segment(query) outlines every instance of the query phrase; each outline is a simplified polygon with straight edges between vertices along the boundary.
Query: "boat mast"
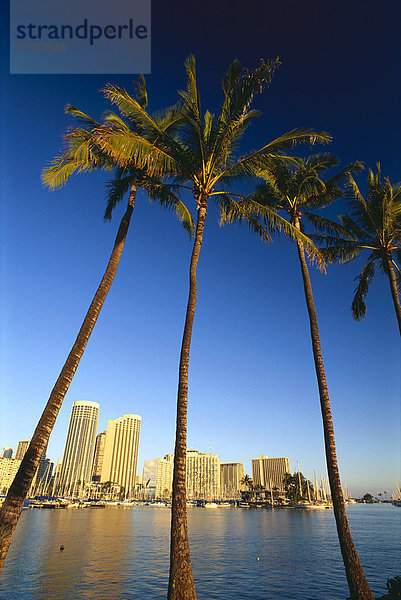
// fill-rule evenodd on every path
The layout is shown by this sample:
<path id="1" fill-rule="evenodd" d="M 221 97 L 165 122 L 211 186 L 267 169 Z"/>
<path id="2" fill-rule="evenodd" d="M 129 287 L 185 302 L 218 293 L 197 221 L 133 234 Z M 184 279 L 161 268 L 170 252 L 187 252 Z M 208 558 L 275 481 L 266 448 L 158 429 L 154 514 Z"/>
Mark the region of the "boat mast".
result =
<path id="1" fill-rule="evenodd" d="M 314 472 L 314 476 L 315 494 L 315 501 L 319 502 L 320 500 L 319 489 L 316 474 L 315 469 Z"/>
<path id="2" fill-rule="evenodd" d="M 299 498 L 302 499 L 302 490 L 300 474 L 299 461 L 297 461 L 298 478 L 299 490 Z"/>
<path id="3" fill-rule="evenodd" d="M 307 491 L 308 499 L 309 504 L 311 501 L 310 491 L 309 484 L 308 475 L 306 474 Z"/>

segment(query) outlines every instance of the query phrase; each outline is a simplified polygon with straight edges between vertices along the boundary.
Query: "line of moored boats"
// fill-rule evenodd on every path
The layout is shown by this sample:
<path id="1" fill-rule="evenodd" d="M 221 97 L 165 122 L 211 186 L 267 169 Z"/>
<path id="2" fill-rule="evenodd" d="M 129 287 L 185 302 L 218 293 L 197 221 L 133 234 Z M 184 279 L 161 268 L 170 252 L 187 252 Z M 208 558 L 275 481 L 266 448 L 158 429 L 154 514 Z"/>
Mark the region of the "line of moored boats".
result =
<path id="1" fill-rule="evenodd" d="M 88 500 L 57 498 L 44 498 L 40 499 L 31 499 L 25 508 L 39 509 L 96 509 L 112 507 L 128 508 L 148 506 L 153 507 L 163 507 L 167 508 L 171 507 L 171 502 L 158 501 L 124 500 L 120 501 Z M 273 505 L 267 502 L 219 501 L 208 501 L 200 500 L 198 501 L 187 501 L 187 507 L 195 507 L 209 509 L 229 509 L 233 508 L 254 509 L 286 508 L 315 510 L 328 509 L 332 508 L 332 504 L 328 502 L 304 502 L 296 504 L 292 503 L 282 504 L 278 503 Z"/>

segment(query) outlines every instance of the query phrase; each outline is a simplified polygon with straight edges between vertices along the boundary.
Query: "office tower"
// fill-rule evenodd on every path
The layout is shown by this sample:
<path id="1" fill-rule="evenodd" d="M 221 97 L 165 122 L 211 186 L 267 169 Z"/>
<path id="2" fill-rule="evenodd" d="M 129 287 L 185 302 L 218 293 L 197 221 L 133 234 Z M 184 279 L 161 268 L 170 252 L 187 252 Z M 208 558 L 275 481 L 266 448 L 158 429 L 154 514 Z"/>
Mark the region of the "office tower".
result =
<path id="1" fill-rule="evenodd" d="M 172 492 L 173 471 L 174 465 L 174 455 L 170 454 L 166 454 L 163 459 L 157 459 L 156 495 L 156 499 L 170 499 Z"/>
<path id="2" fill-rule="evenodd" d="M 13 481 L 21 463 L 21 461 L 10 458 L 0 457 L 0 495 L 6 495 L 10 486 Z"/>
<path id="3" fill-rule="evenodd" d="M 220 461 L 217 455 L 208 454 L 204 454 L 194 450 L 187 450 L 186 465 L 186 477 L 187 499 L 201 499 L 210 500 L 219 499 L 220 495 Z"/>
<path id="4" fill-rule="evenodd" d="M 137 415 L 125 415 L 117 419 L 109 421 L 106 434 L 103 461 L 101 475 L 101 482 L 106 482 L 110 481 L 123 487 L 125 492 L 126 497 L 131 497 L 135 486 L 141 421 L 141 417 Z"/>
<path id="5" fill-rule="evenodd" d="M 106 432 L 102 432 L 97 435 L 95 448 L 93 468 L 92 475 L 92 482 L 100 482 L 101 473 L 103 461 Z"/>
<path id="6" fill-rule="evenodd" d="M 78 401 L 73 403 L 70 419 L 62 462 L 60 477 L 60 490 L 62 494 L 68 495 L 79 492 L 79 487 L 85 483 L 90 483 L 92 472 L 95 444 L 99 415 L 99 404 L 94 402 L 86 401 Z"/>
<path id="7" fill-rule="evenodd" d="M 243 463 L 221 463 L 220 468 L 220 485 L 222 498 L 227 499 L 238 499 L 240 496 L 240 492 L 243 486 L 242 486 L 241 482 L 244 477 L 244 467 Z"/>
<path id="8" fill-rule="evenodd" d="M 12 459 L 13 455 L 13 448 L 9 447 L 4 447 L 2 451 L 0 456 L 3 458 Z"/>
<path id="9" fill-rule="evenodd" d="M 46 457 L 47 452 L 48 442 L 47 442 L 41 456 L 38 467 L 37 471 L 36 478 L 38 482 L 42 482 L 46 476 L 46 471 L 48 470 L 50 461 Z"/>
<path id="10" fill-rule="evenodd" d="M 26 440 L 23 440 L 18 442 L 18 446 L 16 451 L 15 458 L 17 460 L 22 460 L 28 448 L 30 443 L 30 439 Z"/>
<path id="11" fill-rule="evenodd" d="M 255 485 L 259 485 L 267 490 L 276 488 L 280 491 L 284 491 L 283 480 L 285 474 L 290 473 L 289 464 L 289 460 L 287 457 L 277 458 L 269 458 L 266 456 L 261 455 L 258 459 L 252 459 L 252 472 L 253 482 Z"/>

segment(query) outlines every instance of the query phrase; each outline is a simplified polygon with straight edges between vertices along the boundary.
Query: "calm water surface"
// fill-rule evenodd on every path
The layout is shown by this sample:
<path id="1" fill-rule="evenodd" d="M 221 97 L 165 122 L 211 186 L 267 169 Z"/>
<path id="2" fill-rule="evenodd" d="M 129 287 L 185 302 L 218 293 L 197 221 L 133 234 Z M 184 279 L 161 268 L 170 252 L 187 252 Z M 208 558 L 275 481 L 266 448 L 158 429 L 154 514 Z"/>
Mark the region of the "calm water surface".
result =
<path id="1" fill-rule="evenodd" d="M 24 510 L 14 537 L 0 585 L 0 600 L 120 600 L 165 599 L 168 579 L 170 510 L 162 507 L 138 507 L 133 509 L 113 508 L 93 510 Z M 347 588 L 332 511 L 260 510 L 232 509 L 202 509 L 193 507 L 188 509 L 192 563 L 199 600 L 346 600 Z M 352 505 L 347 508 L 350 526 L 365 573 L 375 595 L 384 594 L 386 579 L 401 574 L 401 509 L 390 505 Z M 62 543 L 66 550 L 58 551 Z"/>

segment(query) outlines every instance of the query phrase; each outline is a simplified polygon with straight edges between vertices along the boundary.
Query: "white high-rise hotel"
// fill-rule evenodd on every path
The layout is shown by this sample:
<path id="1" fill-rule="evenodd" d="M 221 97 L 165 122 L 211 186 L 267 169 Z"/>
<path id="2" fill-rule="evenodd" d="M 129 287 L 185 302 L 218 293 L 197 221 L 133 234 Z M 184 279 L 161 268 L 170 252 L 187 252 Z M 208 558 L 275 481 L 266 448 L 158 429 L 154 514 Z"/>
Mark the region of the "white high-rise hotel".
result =
<path id="1" fill-rule="evenodd" d="M 137 468 L 139 440 L 141 424 L 141 417 L 137 415 L 126 415 L 115 420 L 108 421 L 108 425 L 105 440 L 103 459 L 100 482 L 106 482 L 110 481 L 124 487 L 125 493 L 127 497 L 131 497 L 135 485 Z"/>
<path id="2" fill-rule="evenodd" d="M 73 403 L 62 462 L 62 466 L 59 479 L 61 493 L 68 495 L 74 493 L 78 493 L 78 482 L 82 485 L 91 481 L 96 436 L 99 416 L 99 404 L 94 402 L 86 401 L 77 401 Z"/>
<path id="3" fill-rule="evenodd" d="M 186 463 L 186 477 L 187 499 L 198 499 L 213 500 L 220 498 L 220 461 L 217 455 L 201 453 L 195 450 L 187 450 Z"/>

